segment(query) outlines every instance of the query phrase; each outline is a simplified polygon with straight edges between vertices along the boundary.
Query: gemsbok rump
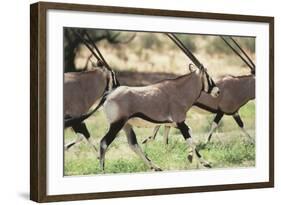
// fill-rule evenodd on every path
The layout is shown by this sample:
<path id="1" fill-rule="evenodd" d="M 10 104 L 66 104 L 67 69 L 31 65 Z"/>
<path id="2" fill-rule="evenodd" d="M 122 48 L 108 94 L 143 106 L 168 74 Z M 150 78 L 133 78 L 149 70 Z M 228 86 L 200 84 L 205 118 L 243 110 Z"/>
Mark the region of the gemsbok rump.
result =
<path id="1" fill-rule="evenodd" d="M 119 85 L 114 72 L 108 65 L 93 41 L 91 41 L 90 37 L 85 33 L 91 43 L 94 47 L 97 53 L 94 51 L 87 41 L 85 41 L 80 33 L 74 31 L 83 42 L 97 59 L 98 63 L 93 67 L 96 68 L 92 71 L 77 72 L 67 73 L 64 74 L 64 128 L 71 127 L 77 135 L 77 139 L 65 145 L 65 149 L 68 149 L 77 143 L 81 142 L 83 140 L 84 136 L 97 153 L 98 152 L 92 141 L 91 137 L 86 125 L 83 121 L 95 112 L 103 103 L 105 99 L 102 98 L 105 94 L 113 89 Z M 92 106 L 99 101 L 99 103 L 95 109 L 87 113 Z"/>
<path id="2" fill-rule="evenodd" d="M 201 164 L 206 167 L 210 167 L 210 163 L 203 159 L 192 140 L 189 127 L 185 122 L 186 117 L 186 113 L 191 107 L 202 92 L 206 92 L 214 97 L 218 97 L 220 91 L 201 63 L 190 52 L 186 51 L 186 55 L 194 62 L 197 67 L 196 71 L 179 77 L 175 79 L 164 80 L 157 83 L 146 86 L 138 87 L 120 86 L 110 93 L 108 95 L 104 104 L 104 110 L 109 123 L 109 130 L 100 142 L 100 165 L 102 170 L 104 171 L 105 165 L 105 154 L 108 147 L 114 140 L 118 132 L 122 129 L 125 131 L 130 148 L 138 155 L 139 155 L 146 165 L 153 170 L 160 171 L 161 169 L 150 160 L 144 153 L 139 145 L 134 131 L 132 126 L 138 126 L 158 124 L 166 124 L 174 126 L 178 128 L 189 146 L 196 157 Z M 176 36 L 172 34 L 167 34 L 171 39 L 176 42 L 179 47 L 181 46 Z M 193 158 L 188 157 L 190 161 Z"/>
<path id="3" fill-rule="evenodd" d="M 213 98 L 212 96 L 202 93 L 194 105 L 200 108 L 216 114 L 207 137 L 207 142 L 210 141 L 213 133 L 217 128 L 220 121 L 224 115 L 231 115 L 243 132 L 248 137 L 252 140 L 251 137 L 244 128 L 244 124 L 239 114 L 239 109 L 251 100 L 255 99 L 255 65 L 246 53 L 238 44 L 234 39 L 230 38 L 242 53 L 247 57 L 243 59 L 243 57 L 233 46 L 226 41 L 225 37 L 221 37 L 227 45 L 245 62 L 250 69 L 251 73 L 250 75 L 240 76 L 235 77 L 230 75 L 225 77 L 215 83 L 219 88 L 221 92 L 219 98 Z M 154 140 L 160 127 L 161 126 L 156 126 L 153 131 L 153 135 L 147 138 L 142 142 L 145 143 L 150 140 Z M 170 128 L 169 126 L 165 126 L 163 135 L 165 144 L 168 144 L 168 137 Z"/>

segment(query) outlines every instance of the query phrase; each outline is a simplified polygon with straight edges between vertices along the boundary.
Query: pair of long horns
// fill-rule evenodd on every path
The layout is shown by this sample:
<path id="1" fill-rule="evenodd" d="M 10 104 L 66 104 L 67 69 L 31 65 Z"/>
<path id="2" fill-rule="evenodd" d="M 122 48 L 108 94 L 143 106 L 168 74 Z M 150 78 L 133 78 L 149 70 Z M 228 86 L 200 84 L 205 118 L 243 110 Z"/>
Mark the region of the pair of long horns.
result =
<path id="1" fill-rule="evenodd" d="M 237 42 L 231 37 L 229 37 L 231 40 L 237 47 L 242 53 L 246 58 L 245 58 L 226 40 L 224 36 L 220 36 L 225 43 L 242 59 L 251 70 L 252 73 L 255 73 L 255 65 L 248 55 L 247 54 Z M 183 43 L 179 40 L 175 34 L 170 33 L 166 33 L 167 36 L 183 51 L 191 60 L 197 67 L 201 69 L 204 68 L 203 63 L 202 65 L 199 61 L 187 47 L 185 47 Z"/>
<path id="2" fill-rule="evenodd" d="M 202 63 L 200 63 L 200 62 L 193 54 L 181 41 L 175 34 L 170 33 L 166 33 L 166 34 L 180 49 L 185 53 L 187 57 L 189 57 L 192 62 L 200 69 L 203 69 L 204 67 Z"/>
<path id="3" fill-rule="evenodd" d="M 227 41 L 225 36 L 220 36 L 223 41 L 231 48 L 233 52 L 237 54 L 250 69 L 252 73 L 255 73 L 255 65 L 248 55 L 247 54 L 242 48 L 233 38 L 229 36 L 229 39 L 235 44 L 239 51 L 238 51 Z M 239 53 L 241 52 L 244 56 L 244 57 Z"/>
<path id="4" fill-rule="evenodd" d="M 95 43 L 91 38 L 87 31 L 85 30 L 84 29 L 82 33 L 78 32 L 76 29 L 72 29 L 73 32 L 85 45 L 95 57 L 98 61 L 99 62 L 100 62 L 110 71 L 112 71 L 112 69 L 106 61 L 98 48 Z M 84 38 L 83 34 L 84 34 L 87 39 Z M 94 48 L 94 49 L 89 45 L 91 44 Z"/>

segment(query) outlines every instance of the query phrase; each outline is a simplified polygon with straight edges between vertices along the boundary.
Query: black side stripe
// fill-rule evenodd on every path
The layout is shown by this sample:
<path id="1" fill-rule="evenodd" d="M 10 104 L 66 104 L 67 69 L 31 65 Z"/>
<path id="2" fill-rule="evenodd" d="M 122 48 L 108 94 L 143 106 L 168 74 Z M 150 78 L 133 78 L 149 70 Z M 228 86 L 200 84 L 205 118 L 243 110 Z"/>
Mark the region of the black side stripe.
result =
<path id="1" fill-rule="evenodd" d="M 220 110 L 217 109 L 214 109 L 210 107 L 208 107 L 208 106 L 198 102 L 194 103 L 194 105 L 204 110 L 206 110 L 212 113 L 216 113 Z"/>
<path id="2" fill-rule="evenodd" d="M 97 111 L 103 104 L 104 103 L 109 92 L 109 80 L 107 77 L 106 82 L 107 80 L 106 87 L 99 103 L 94 110 L 93 110 L 88 113 L 82 115 L 78 117 L 65 116 L 64 119 L 64 128 L 70 127 L 80 123 L 89 117 Z"/>
<path id="3" fill-rule="evenodd" d="M 164 121 L 161 121 L 155 120 L 140 112 L 136 112 L 138 113 L 135 113 L 128 118 L 130 119 L 136 117 L 140 118 L 153 123 L 160 123 L 158 124 L 165 123 L 171 123 L 173 122 L 168 120 Z"/>

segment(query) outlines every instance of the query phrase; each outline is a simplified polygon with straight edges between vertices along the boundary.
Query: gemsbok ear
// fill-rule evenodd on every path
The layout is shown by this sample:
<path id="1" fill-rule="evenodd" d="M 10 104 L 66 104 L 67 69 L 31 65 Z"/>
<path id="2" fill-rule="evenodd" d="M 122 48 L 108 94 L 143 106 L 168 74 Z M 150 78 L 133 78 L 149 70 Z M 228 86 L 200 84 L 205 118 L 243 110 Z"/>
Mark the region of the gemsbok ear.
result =
<path id="1" fill-rule="evenodd" d="M 189 69 L 191 73 L 192 72 L 196 71 L 196 69 L 195 64 L 194 66 L 191 62 L 189 65 Z"/>

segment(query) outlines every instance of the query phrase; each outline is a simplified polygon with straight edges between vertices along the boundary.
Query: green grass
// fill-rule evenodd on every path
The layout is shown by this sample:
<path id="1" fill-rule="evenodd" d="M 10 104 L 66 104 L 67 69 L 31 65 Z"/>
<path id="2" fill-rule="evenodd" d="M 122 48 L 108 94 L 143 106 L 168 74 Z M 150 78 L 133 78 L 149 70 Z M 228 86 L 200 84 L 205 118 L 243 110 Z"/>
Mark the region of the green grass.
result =
<path id="1" fill-rule="evenodd" d="M 202 156 L 212 164 L 213 168 L 221 168 L 248 167 L 255 166 L 255 145 L 243 134 L 235 123 L 231 116 L 224 116 L 221 124 L 218 130 L 213 135 L 211 143 L 207 145 L 204 144 L 208 130 L 209 132 L 210 124 L 215 115 L 205 112 L 199 111 L 193 107 L 188 113 L 186 122 L 192 129 L 192 135 Z M 186 143 L 178 130 L 174 128 L 170 129 L 169 144 L 165 145 L 163 141 L 163 127 L 161 127 L 155 141 L 152 141 L 145 145 L 140 145 L 150 159 L 164 170 L 186 170 L 198 168 L 195 159 L 191 164 L 187 159 L 187 147 Z M 105 173 L 121 173 L 144 172 L 150 171 L 139 157 L 129 148 L 124 132 L 122 130 L 110 146 L 106 154 L 105 169 Z M 65 158 L 64 171 L 66 176 L 77 175 L 81 175 L 100 174 L 99 162 L 89 144 L 84 139 L 80 144 L 76 145 L 69 150 L 65 152 Z M 96 146 L 107 130 L 108 126 L 103 111 L 99 111 L 96 115 L 85 121 L 93 138 Z M 246 130 L 255 139 L 255 103 L 252 101 L 245 105 L 239 112 L 244 122 Z M 134 128 L 139 142 L 152 134 L 152 128 Z M 70 129 L 65 129 L 65 141 L 66 143 L 76 138 L 74 132 Z"/>

